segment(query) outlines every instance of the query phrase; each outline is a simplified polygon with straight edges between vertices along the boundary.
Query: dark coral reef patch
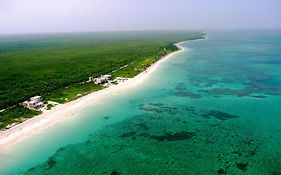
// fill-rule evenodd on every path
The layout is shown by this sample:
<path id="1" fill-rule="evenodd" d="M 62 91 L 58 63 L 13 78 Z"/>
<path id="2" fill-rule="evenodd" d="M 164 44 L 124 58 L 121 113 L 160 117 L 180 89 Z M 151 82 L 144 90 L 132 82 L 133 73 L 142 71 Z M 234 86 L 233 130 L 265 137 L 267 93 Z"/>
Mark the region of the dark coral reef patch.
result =
<path id="1" fill-rule="evenodd" d="M 48 165 L 46 169 L 47 170 L 52 168 L 56 166 L 57 162 L 56 159 L 55 161 L 53 157 L 52 157 L 48 160 L 47 165 Z"/>
<path id="2" fill-rule="evenodd" d="M 202 117 L 207 118 L 215 117 L 214 118 L 224 121 L 223 120 L 238 118 L 240 117 L 237 115 L 235 115 L 231 114 L 216 110 L 211 110 L 206 113 L 202 114 Z"/>
<path id="3" fill-rule="evenodd" d="M 194 99 L 198 99 L 203 97 L 199 94 L 192 93 L 192 92 L 185 91 L 183 92 L 177 92 L 176 91 L 175 96 L 182 97 L 188 97 Z"/>
<path id="4" fill-rule="evenodd" d="M 122 138 L 126 138 L 135 136 L 137 132 L 133 131 L 128 131 L 130 132 L 126 132 L 119 136 Z"/>
<path id="5" fill-rule="evenodd" d="M 246 171 L 248 167 L 248 163 L 237 163 L 236 166 L 237 168 L 243 171 Z"/>
<path id="6" fill-rule="evenodd" d="M 174 94 L 175 96 L 180 97 L 188 97 L 194 99 L 198 99 L 203 97 L 199 94 L 196 94 L 192 92 L 188 91 L 187 90 L 186 85 L 184 83 L 180 83 L 178 84 L 177 84 L 175 88 L 176 92 Z"/>
<path id="7" fill-rule="evenodd" d="M 150 138 L 151 138 L 158 141 L 173 141 L 186 140 L 190 140 L 194 135 L 195 137 L 195 133 L 194 132 L 180 131 L 181 132 L 170 133 L 166 133 L 162 135 L 151 135 Z"/>

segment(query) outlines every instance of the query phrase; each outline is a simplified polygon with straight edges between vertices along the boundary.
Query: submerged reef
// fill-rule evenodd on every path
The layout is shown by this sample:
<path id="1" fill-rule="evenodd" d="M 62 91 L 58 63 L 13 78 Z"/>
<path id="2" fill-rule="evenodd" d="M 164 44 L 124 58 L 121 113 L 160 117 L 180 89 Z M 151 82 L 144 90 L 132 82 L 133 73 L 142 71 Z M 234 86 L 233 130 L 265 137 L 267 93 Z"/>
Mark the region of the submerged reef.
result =
<path id="1" fill-rule="evenodd" d="M 117 171 L 115 170 L 111 172 L 111 175 L 119 175 L 121 174 Z"/>
<path id="2" fill-rule="evenodd" d="M 151 105 L 140 105 L 140 107 L 138 107 L 142 110 L 147 111 L 156 111 L 156 112 L 160 110 L 155 106 Z"/>
<path id="3" fill-rule="evenodd" d="M 215 110 L 211 110 L 207 112 L 203 114 L 202 113 L 202 117 L 206 118 L 210 118 L 213 117 L 220 120 L 224 120 L 238 118 L 240 117 L 237 115 L 235 115 L 227 113 L 220 111 Z"/>
<path id="4" fill-rule="evenodd" d="M 196 94 L 192 92 L 188 91 L 187 90 L 186 85 L 184 83 L 180 83 L 178 84 L 177 84 L 175 88 L 176 92 L 174 94 L 175 96 L 180 97 L 188 97 L 194 99 L 198 99 L 203 97 L 199 94 Z"/>
<path id="5" fill-rule="evenodd" d="M 47 163 L 48 166 L 47 166 L 46 170 L 50 169 L 56 166 L 57 162 L 56 159 L 55 161 L 53 157 L 49 158 L 49 159 Z"/>
<path id="6" fill-rule="evenodd" d="M 243 171 L 246 171 L 248 167 L 248 163 L 237 163 L 236 166 L 237 168 Z"/>
<path id="7" fill-rule="evenodd" d="M 73 173 L 77 172 L 75 166 L 83 167 L 84 174 L 108 174 L 106 175 L 131 174 L 141 171 L 142 174 L 152 174 L 160 169 L 162 174 L 185 174 L 189 169 L 198 174 L 202 171 L 193 166 L 193 163 L 200 164 L 204 164 L 206 160 L 214 162 L 216 170 L 211 167 L 205 170 L 209 174 L 215 173 L 221 175 L 228 174 L 232 174 L 251 171 L 250 167 L 255 164 L 256 155 L 259 150 L 259 142 L 257 138 L 254 139 L 248 130 L 236 120 L 230 120 L 230 122 L 220 122 L 216 120 L 205 120 L 213 118 L 220 120 L 235 119 L 240 116 L 217 110 L 204 110 L 197 107 L 191 106 L 187 103 L 178 104 L 160 103 L 156 103 L 139 104 L 139 113 L 123 121 L 107 126 L 106 128 L 91 134 L 86 142 L 67 146 L 63 149 L 59 149 L 56 154 L 43 164 L 37 166 L 29 170 L 26 174 L 56 174 L 66 167 L 72 169 Z M 144 167 L 150 167 L 149 171 Z M 178 172 L 179 168 L 183 171 Z M 119 162 L 126 162 L 126 166 L 125 164 Z"/>
<path id="8" fill-rule="evenodd" d="M 128 131 L 130 132 L 126 132 L 119 136 L 122 138 L 132 137 L 136 135 L 137 132 L 135 131 Z"/>
<path id="9" fill-rule="evenodd" d="M 194 132 L 180 131 L 181 132 L 170 133 L 166 133 L 162 135 L 151 135 L 150 138 L 151 138 L 158 141 L 173 141 L 186 140 L 190 140 L 194 135 L 195 137 L 195 133 Z"/>
<path id="10" fill-rule="evenodd" d="M 137 126 L 144 130 L 149 130 L 150 128 L 145 124 L 147 123 L 141 122 L 143 123 L 139 123 Z"/>
<path id="11" fill-rule="evenodd" d="M 227 172 L 223 169 L 221 168 L 217 170 L 217 173 L 221 175 L 222 174 L 227 174 Z"/>
<path id="12" fill-rule="evenodd" d="M 186 89 L 186 85 L 183 83 L 178 83 L 175 88 L 176 90 L 181 91 L 185 91 Z"/>
<path id="13" fill-rule="evenodd" d="M 177 92 L 176 91 L 175 96 L 182 97 L 188 97 L 194 99 L 198 99 L 203 97 L 199 94 L 197 94 L 190 92 L 186 91 L 184 92 Z"/>
<path id="14" fill-rule="evenodd" d="M 239 97 L 243 97 L 266 98 L 268 94 L 269 95 L 281 95 L 281 83 L 274 79 L 278 79 L 272 76 L 262 75 L 248 75 L 248 77 L 241 76 L 244 78 L 240 78 L 236 77 L 231 80 L 232 79 L 225 79 L 220 81 L 211 79 L 207 76 L 202 76 L 190 78 L 190 83 L 198 88 L 197 92 L 206 93 L 203 95 L 219 96 L 223 95 L 227 95 Z M 229 85 L 235 82 L 243 87 L 239 88 L 233 88 Z M 212 87 L 221 83 L 225 83 L 226 85 L 222 87 Z"/>
<path id="15" fill-rule="evenodd" d="M 108 120 L 112 118 L 111 116 L 104 116 L 103 119 Z"/>

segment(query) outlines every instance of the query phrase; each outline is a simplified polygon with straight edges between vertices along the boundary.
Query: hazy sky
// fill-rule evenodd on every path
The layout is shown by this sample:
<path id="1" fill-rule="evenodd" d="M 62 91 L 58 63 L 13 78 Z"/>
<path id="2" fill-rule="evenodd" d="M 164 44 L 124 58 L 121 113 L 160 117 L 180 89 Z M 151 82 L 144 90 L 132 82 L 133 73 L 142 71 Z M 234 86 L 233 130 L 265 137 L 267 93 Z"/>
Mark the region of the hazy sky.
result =
<path id="1" fill-rule="evenodd" d="M 218 28 L 281 28 L 281 0 L 0 0 L 0 33 L 20 33 L 43 32 L 99 31 L 108 30 L 147 30 L 170 29 L 195 29 Z"/>

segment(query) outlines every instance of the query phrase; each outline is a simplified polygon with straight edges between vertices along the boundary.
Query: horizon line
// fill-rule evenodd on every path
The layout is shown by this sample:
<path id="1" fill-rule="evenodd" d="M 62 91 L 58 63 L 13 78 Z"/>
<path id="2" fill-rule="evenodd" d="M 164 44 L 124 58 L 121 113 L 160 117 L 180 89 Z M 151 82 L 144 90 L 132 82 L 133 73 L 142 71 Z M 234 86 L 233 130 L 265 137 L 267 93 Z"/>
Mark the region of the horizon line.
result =
<path id="1" fill-rule="evenodd" d="M 207 28 L 201 29 L 197 28 L 183 29 L 137 29 L 119 30 L 95 30 L 67 31 L 47 31 L 29 32 L 9 32 L 1 33 L 0 31 L 0 35 L 21 35 L 40 34 L 66 34 L 85 33 L 105 33 L 132 32 L 149 32 L 166 31 L 164 32 L 173 31 L 200 31 L 202 32 L 208 30 L 206 31 L 217 30 L 224 30 L 228 31 L 239 30 L 281 30 L 281 27 L 254 27 L 252 28 Z"/>

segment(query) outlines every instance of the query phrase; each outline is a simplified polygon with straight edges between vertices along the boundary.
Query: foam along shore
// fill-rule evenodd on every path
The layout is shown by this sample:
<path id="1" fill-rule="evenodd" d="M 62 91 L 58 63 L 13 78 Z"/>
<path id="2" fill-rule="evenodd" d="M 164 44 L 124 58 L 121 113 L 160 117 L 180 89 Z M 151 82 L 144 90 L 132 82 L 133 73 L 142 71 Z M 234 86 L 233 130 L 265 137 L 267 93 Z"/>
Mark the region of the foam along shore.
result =
<path id="1" fill-rule="evenodd" d="M 7 148 L 7 147 L 20 142 L 33 134 L 40 132 L 49 127 L 64 120 L 65 118 L 70 117 L 73 113 L 82 109 L 97 102 L 106 96 L 108 96 L 125 91 L 130 88 L 140 83 L 147 77 L 156 70 L 159 65 L 166 60 L 176 54 L 186 49 L 180 45 L 184 42 L 179 42 L 181 43 L 174 44 L 180 49 L 177 51 L 169 54 L 163 57 L 149 67 L 144 71 L 139 74 L 133 78 L 130 79 L 117 85 L 111 86 L 105 89 L 91 93 L 75 100 L 67 103 L 58 105 L 48 111 L 45 111 L 41 114 L 25 121 L 13 127 L 6 130 L 0 132 L 0 148 Z"/>

